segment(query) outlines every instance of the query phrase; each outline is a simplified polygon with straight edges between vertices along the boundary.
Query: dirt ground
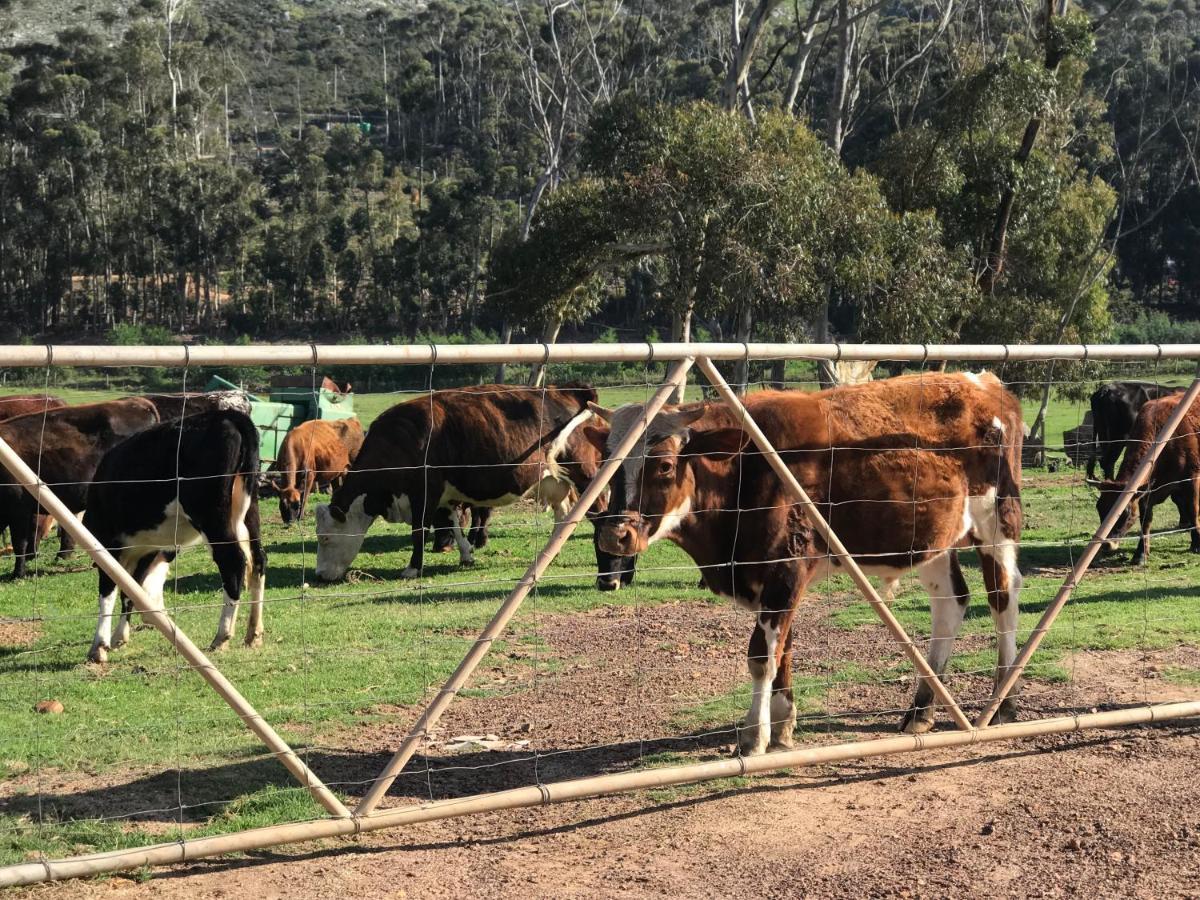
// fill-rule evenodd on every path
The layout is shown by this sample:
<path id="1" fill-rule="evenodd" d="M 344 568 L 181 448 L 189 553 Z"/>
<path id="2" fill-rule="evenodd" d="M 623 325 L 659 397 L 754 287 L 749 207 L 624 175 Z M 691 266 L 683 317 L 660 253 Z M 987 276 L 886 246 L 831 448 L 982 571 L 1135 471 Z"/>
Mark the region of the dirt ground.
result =
<path id="1" fill-rule="evenodd" d="M 888 897 L 1200 896 L 1200 722 L 1117 730 L 888 758 L 758 777 L 753 780 L 635 794 L 448 821 L 186 865 L 139 875 L 41 886 L 12 894 L 31 897 L 434 897 Z M 485 662 L 472 694 L 452 707 L 425 756 L 416 758 L 388 801 L 458 795 L 630 768 L 646 754 L 678 754 L 672 762 L 719 758 L 734 740 L 727 729 L 688 723 L 678 711 L 743 683 L 746 617 L 727 606 L 681 604 L 539 618 L 535 648 Z M 1025 718 L 1200 697 L 1200 686 L 1177 684 L 1162 676 L 1176 666 L 1196 668 L 1200 650 L 1183 647 L 1167 651 L 1086 653 L 1065 660 L 1071 683 L 1031 683 L 1024 692 Z M 891 735 L 911 685 L 885 679 L 834 685 L 823 704 L 828 710 L 891 710 L 878 718 L 822 713 L 802 720 L 805 741 L 828 742 Z M 179 782 L 173 773 L 119 773 L 99 779 L 44 784 L 68 815 L 167 808 Z M 310 754 L 313 769 L 351 794 L 377 772 L 416 712 L 401 708 L 385 723 L 352 729 Z M 797 674 L 820 679 L 832 671 L 807 661 L 832 659 L 877 667 L 885 652 L 877 628 L 826 634 L 801 622 Z M 231 766 L 229 771 L 183 773 L 190 797 L 230 796 L 230 784 L 253 776 L 251 768 Z M 968 697 L 982 696 L 988 681 L 982 673 L 955 677 L 950 687 Z M 456 737 L 494 734 L 501 749 L 453 751 Z M 962 640 L 960 651 L 987 647 L 986 635 Z M 671 740 L 645 741 L 646 735 L 685 735 Z"/>

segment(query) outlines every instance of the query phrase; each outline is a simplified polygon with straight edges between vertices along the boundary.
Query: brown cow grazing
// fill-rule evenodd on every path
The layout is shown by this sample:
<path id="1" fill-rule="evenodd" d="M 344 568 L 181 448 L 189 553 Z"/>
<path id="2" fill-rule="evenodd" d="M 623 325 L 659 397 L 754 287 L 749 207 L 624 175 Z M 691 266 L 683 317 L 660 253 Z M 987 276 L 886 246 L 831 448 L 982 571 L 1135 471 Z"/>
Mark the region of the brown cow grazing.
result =
<path id="1" fill-rule="evenodd" d="M 280 515 L 284 524 L 289 525 L 300 520 L 304 512 L 309 495 L 319 486 L 325 488 L 337 485 L 358 455 L 364 440 L 364 432 L 357 418 L 334 420 L 316 420 L 305 422 L 288 432 L 279 451 L 279 457 L 270 469 L 278 473 L 274 480 L 279 496 Z"/>
<path id="2" fill-rule="evenodd" d="M 158 423 L 158 415 L 153 405 L 140 397 L 64 408 L 21 416 L 0 424 L 0 433 L 24 461 L 34 469 L 72 512 L 81 512 L 85 508 L 88 486 L 105 452 L 125 438 Z M 0 527 L 9 526 L 12 535 L 14 550 L 14 578 L 23 577 L 29 559 L 35 554 L 39 508 L 31 495 L 4 470 L 0 475 Z"/>
<path id="3" fill-rule="evenodd" d="M 1140 539 L 1131 559 L 1131 564 L 1140 565 L 1147 559 L 1150 545 L 1150 532 L 1154 507 L 1170 498 L 1179 510 L 1181 528 L 1189 529 L 1191 553 L 1200 553 L 1200 531 L 1198 527 L 1198 509 L 1200 505 L 1200 406 L 1193 404 L 1155 462 L 1148 480 L 1135 494 L 1130 504 L 1115 525 L 1104 548 L 1109 552 L 1116 552 L 1120 538 L 1127 534 L 1135 516 L 1140 518 Z M 1175 394 L 1145 403 L 1140 409 L 1125 447 L 1125 453 L 1116 478 L 1100 482 L 1089 479 L 1088 483 L 1100 489 L 1096 507 L 1102 522 L 1155 442 L 1156 436 L 1178 406 L 1183 395 Z"/>
<path id="4" fill-rule="evenodd" d="M 466 504 L 477 507 L 505 506 L 524 498 L 535 498 L 544 505 L 561 506 L 573 487 L 584 487 L 591 476 L 574 454 L 586 441 L 574 432 L 592 416 L 586 405 L 597 398 L 593 387 L 550 387 L 534 390 L 493 385 L 442 391 L 391 407 L 371 425 L 359 456 L 327 504 L 316 507 L 318 546 L 316 576 L 328 582 L 343 577 L 361 547 L 367 529 L 376 518 L 413 524 L 412 560 L 401 576 L 414 579 L 422 571 L 426 530 L 433 527 L 435 512 Z M 473 563 L 473 546 L 462 532 L 460 515 L 448 516 L 464 566 Z"/>
<path id="5" fill-rule="evenodd" d="M 943 672 L 966 609 L 968 593 L 955 548 L 977 547 L 998 638 L 998 679 L 1014 661 L 1020 575 L 1016 558 L 1022 522 L 1020 499 L 1021 420 L 1019 402 L 990 374 L 925 374 L 818 392 L 764 392 L 747 398 L 749 410 L 861 566 L 889 582 L 914 568 L 931 597 L 933 627 L 928 656 L 933 671 Z M 723 405 L 696 404 L 663 411 L 614 479 L 608 515 L 601 517 L 598 544 L 607 552 L 630 557 L 662 537 L 677 543 L 700 567 L 706 586 L 758 614 L 747 653 L 754 697 L 739 742 L 744 753 L 791 746 L 796 712 L 791 690 L 792 618 L 808 587 L 841 568 L 761 455 L 751 448 L 735 414 Z M 933 727 L 932 690 L 922 681 L 901 728 L 919 734 Z M 610 450 L 644 413 L 640 405 L 611 412 Z M 1010 697 L 998 712 L 997 721 L 1011 721 L 1016 705 Z"/>

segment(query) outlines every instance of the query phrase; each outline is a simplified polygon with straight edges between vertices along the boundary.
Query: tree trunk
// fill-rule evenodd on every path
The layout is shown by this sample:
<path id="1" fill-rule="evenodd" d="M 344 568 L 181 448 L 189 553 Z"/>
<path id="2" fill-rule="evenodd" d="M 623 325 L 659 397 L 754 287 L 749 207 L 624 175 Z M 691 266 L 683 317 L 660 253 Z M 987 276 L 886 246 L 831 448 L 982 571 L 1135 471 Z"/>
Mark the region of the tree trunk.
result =
<path id="1" fill-rule="evenodd" d="M 753 308 L 751 304 L 745 303 L 739 315 L 735 341 L 742 343 L 748 343 L 751 337 L 753 324 Z M 744 356 L 736 362 L 733 375 L 733 387 L 738 396 L 744 396 L 747 390 L 747 384 L 749 380 L 749 360 Z"/>
<path id="2" fill-rule="evenodd" d="M 511 322 L 505 318 L 501 332 L 500 343 L 508 345 L 511 341 L 513 330 Z M 493 381 L 497 384 L 504 384 L 506 377 L 506 363 L 501 362 L 496 367 Z"/>
<path id="3" fill-rule="evenodd" d="M 1015 200 L 1015 178 L 1011 178 L 1003 191 L 986 253 L 977 276 L 977 282 L 983 295 L 990 296 L 1005 267 L 1007 233 Z M 1065 14 L 1069 0 L 1045 0 L 1046 21 L 1044 35 L 1045 52 L 1044 67 L 1050 73 L 1055 73 L 1063 57 L 1061 49 L 1051 44 L 1050 33 L 1057 6 L 1061 7 L 1058 14 Z M 1022 170 L 1027 162 L 1035 145 L 1042 123 L 1041 112 L 1035 112 L 1027 124 L 1020 147 L 1014 157 L 1014 173 Z"/>
<path id="4" fill-rule="evenodd" d="M 671 341 L 677 343 L 690 343 L 693 309 L 690 305 L 682 312 L 674 312 L 672 322 Z M 669 397 L 668 402 L 677 405 L 685 402 L 686 386 L 686 379 L 679 384 Z"/>
<path id="5" fill-rule="evenodd" d="M 786 360 L 780 359 L 772 361 L 770 375 L 770 388 L 777 390 L 782 390 L 786 389 Z"/>

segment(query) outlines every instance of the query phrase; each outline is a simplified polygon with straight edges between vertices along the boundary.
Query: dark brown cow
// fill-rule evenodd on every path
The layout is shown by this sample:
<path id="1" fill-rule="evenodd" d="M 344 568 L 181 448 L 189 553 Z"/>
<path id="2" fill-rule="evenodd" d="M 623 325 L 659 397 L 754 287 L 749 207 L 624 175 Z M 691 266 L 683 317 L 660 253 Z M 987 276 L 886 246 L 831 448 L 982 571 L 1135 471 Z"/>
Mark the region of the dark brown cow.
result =
<path id="1" fill-rule="evenodd" d="M 140 397 L 64 408 L 21 416 L 0 424 L 0 433 L 26 463 L 35 470 L 72 512 L 81 512 L 85 508 L 88 486 L 104 453 L 123 439 L 157 423 L 158 415 L 154 405 Z M 0 474 L 0 527 L 9 526 L 12 535 L 14 550 L 14 578 L 23 577 L 28 560 L 35 554 L 39 507 L 31 496 L 5 471 Z"/>
<path id="2" fill-rule="evenodd" d="M 1086 478 L 1093 478 L 1096 461 L 1100 462 L 1105 479 L 1113 479 L 1116 462 L 1132 432 L 1139 411 L 1147 402 L 1174 394 L 1183 390 L 1150 382 L 1128 381 L 1105 383 L 1093 393 L 1090 399 L 1093 433 L 1092 451 L 1087 462 Z"/>
<path id="3" fill-rule="evenodd" d="M 59 398 L 47 395 L 20 395 L 0 397 L 0 422 L 19 416 L 66 407 L 66 403 Z M 37 543 L 46 538 L 54 524 L 53 517 L 39 514 L 38 522 Z M 66 555 L 75 546 L 68 533 L 60 528 L 60 558 Z"/>
<path id="4" fill-rule="evenodd" d="M 928 659 L 935 672 L 943 672 L 969 599 L 955 548 L 977 546 L 999 643 L 998 678 L 1014 660 L 1020 574 L 1016 557 L 1022 521 L 1020 501 L 1021 416 L 1018 402 L 992 375 L 926 374 L 819 392 L 765 392 L 748 398 L 750 411 L 857 561 L 890 585 L 907 570 L 916 569 L 931 598 L 934 619 Z M 791 620 L 808 587 L 840 568 L 760 453 L 745 449 L 749 439 L 727 406 L 696 404 L 662 412 L 614 479 L 609 515 L 601 518 L 599 545 L 608 552 L 631 556 L 664 536 L 679 545 L 698 563 L 708 587 L 758 614 L 747 654 L 755 692 L 740 743 L 747 754 L 790 745 L 795 718 L 791 681 Z M 901 727 L 914 734 L 933 727 L 932 691 L 922 682 Z M 611 413 L 611 448 L 644 412 L 639 405 Z M 1009 698 L 996 719 L 1011 721 L 1016 705 Z"/>
<path id="5" fill-rule="evenodd" d="M 1140 518 L 1140 539 L 1131 559 L 1133 566 L 1145 563 L 1149 550 L 1153 508 L 1170 497 L 1180 512 L 1180 527 L 1190 530 L 1191 552 L 1200 554 L 1200 532 L 1197 527 L 1200 498 L 1200 408 L 1193 404 L 1155 462 L 1146 484 L 1141 488 L 1114 527 L 1105 546 L 1110 553 L 1118 548 L 1117 540 L 1127 534 L 1135 516 Z M 1089 482 L 1101 489 L 1096 508 L 1102 522 L 1155 442 L 1156 436 L 1178 406 L 1183 395 L 1177 394 L 1147 402 L 1141 407 L 1126 445 L 1123 459 L 1116 478 L 1102 482 Z"/>
<path id="6" fill-rule="evenodd" d="M 587 466 L 576 462 L 571 451 L 586 442 L 574 432 L 591 417 L 586 404 L 597 399 L 594 388 L 565 386 L 533 390 L 496 385 L 441 391 L 389 408 L 371 425 L 358 457 L 328 505 L 317 506 L 318 555 L 316 577 L 328 581 L 342 578 L 357 554 L 369 525 L 377 518 L 413 524 L 413 557 L 402 578 L 418 577 L 423 564 L 425 530 L 433 526 L 436 509 L 453 509 L 461 505 L 498 507 L 526 498 L 561 509 L 573 487 L 582 488 L 590 477 Z M 473 548 L 461 531 L 461 518 L 454 514 L 450 518 L 463 565 L 473 563 Z"/>
<path id="7" fill-rule="evenodd" d="M 309 496 L 318 486 L 325 487 L 336 486 L 357 457 L 364 440 L 364 432 L 357 418 L 336 420 L 315 420 L 303 423 L 288 432 L 280 449 L 278 458 L 271 468 L 278 493 L 281 518 L 284 524 L 292 524 L 302 517 Z"/>

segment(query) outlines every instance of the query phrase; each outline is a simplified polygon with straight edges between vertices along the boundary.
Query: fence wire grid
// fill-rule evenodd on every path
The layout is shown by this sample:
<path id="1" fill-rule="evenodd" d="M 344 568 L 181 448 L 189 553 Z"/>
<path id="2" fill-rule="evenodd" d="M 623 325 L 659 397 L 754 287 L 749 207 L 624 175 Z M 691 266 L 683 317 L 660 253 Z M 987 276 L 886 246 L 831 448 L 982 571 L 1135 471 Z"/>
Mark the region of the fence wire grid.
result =
<path id="1" fill-rule="evenodd" d="M 182 455 L 183 418 L 160 427 L 177 430 L 172 477 L 119 478 L 170 492 L 246 475 L 260 485 L 258 508 L 267 560 L 261 647 L 242 644 L 251 598 L 245 585 L 234 639 L 209 657 L 348 810 L 355 808 L 496 611 L 555 533 L 557 518 L 536 491 L 494 509 L 471 565 L 462 565 L 452 519 L 440 514 L 424 540 L 424 567 L 412 572 L 413 528 L 378 508 L 345 575 L 325 584 L 318 576 L 317 510 L 355 480 L 418 473 L 424 482 L 512 471 L 528 482 L 572 476 L 571 498 L 576 500 L 601 464 L 581 429 L 607 430 L 598 412 L 577 424 L 562 459 L 546 461 L 546 452 L 586 404 L 564 413 L 565 399 L 585 384 L 605 409 L 649 402 L 665 383 L 666 362 L 549 362 L 541 384 L 525 384 L 529 368 L 509 365 L 509 384 L 480 388 L 488 373 L 451 362 L 380 368 L 370 382 L 397 388 L 352 394 L 355 414 L 368 433 L 352 472 L 323 472 L 298 524 L 283 525 L 278 491 L 265 471 L 192 473 Z M 638 557 L 631 584 L 600 591 L 592 521 L 585 517 L 444 714 L 426 730 L 379 806 L 393 809 L 591 776 L 724 758 L 746 751 L 742 720 L 753 701 L 746 649 L 758 615 L 702 587 L 701 571 L 757 563 L 816 563 L 830 552 L 696 562 L 669 540 L 655 541 Z M 142 624 L 101 663 L 86 661 L 97 626 L 97 570 L 81 549 L 59 554 L 59 535 L 50 532 L 28 554 L 26 577 L 8 580 L 9 559 L 0 564 L 0 868 L 144 845 L 180 842 L 274 824 L 321 820 L 327 813 L 169 643 Z M 1024 673 L 1018 716 L 1023 721 L 1200 698 L 1200 608 L 1195 608 L 1197 472 L 1174 461 L 1195 456 L 1200 411 L 1185 417 L 1138 503 L 1143 523 L 1154 525 L 1145 564 L 1130 565 L 1143 528 L 1137 517 L 1093 563 Z M 1048 395 L 1040 436 L 1023 438 L 1019 564 L 1023 577 L 1014 635 L 993 624 L 976 548 L 955 542 L 934 549 L 959 556 L 971 597 L 943 680 L 969 719 L 987 708 L 996 675 L 997 640 L 1023 645 L 1093 539 L 1101 491 L 1084 473 L 1093 445 L 1090 397 L 1104 384 L 1123 381 L 1182 391 L 1196 377 L 1194 363 L 1158 355 L 1127 362 L 1060 357 L 949 365 L 947 372 L 990 370 L 1017 398 L 1027 427 Z M 842 571 L 809 585 L 790 625 L 795 746 L 820 746 L 894 735 L 910 708 L 919 676 L 851 579 Z M 854 515 L 917 521 L 916 509 L 960 503 L 962 492 L 931 495 L 918 489 L 922 453 L 992 453 L 994 445 L 868 449 L 912 484 L 911 498 L 832 498 L 838 458 L 864 452 L 863 443 L 821 446 L 821 463 L 792 468 L 839 535 Z M 64 368 L 55 363 L 7 372 L 5 394 L 61 398 L 65 409 L 141 394 L 198 395 L 206 369 Z M 226 604 L 212 546 L 180 539 L 188 520 L 176 517 L 163 600 L 178 629 L 206 648 Z M 767 357 L 716 364 L 744 399 L 768 390 L 819 391 L 817 360 Z M 38 474 L 60 464 L 51 426 L 63 414 L 47 405 L 0 424 L 0 433 Z M 922 657 L 931 650 L 930 597 L 911 572 L 884 599 Z M 498 458 L 487 456 L 503 414 L 451 422 L 450 400 L 484 411 L 502 397 L 521 414 L 520 432 L 537 440 Z M 763 503 L 689 510 L 693 522 L 734 513 L 734 524 L 793 501 L 780 483 Z M 882 361 L 872 377 L 910 376 L 918 393 L 940 375 L 937 363 Z M 401 403 L 423 411 L 424 435 L 390 428 L 381 416 Z M 1115 478 L 1127 482 L 1151 441 L 1135 428 Z M 722 403 L 699 369 L 689 371 L 684 401 Z M 48 482 L 56 496 L 88 491 L 96 470 L 81 462 L 78 477 Z M 739 480 L 762 451 L 747 437 L 730 471 Z M 632 455 L 643 495 L 654 455 L 641 440 Z M 915 526 L 891 546 L 898 557 L 919 552 Z M 338 365 L 305 366 L 315 395 Z M 463 491 L 443 491 L 452 516 L 468 518 Z M 40 437 L 31 448 L 15 442 L 33 424 Z M 136 541 L 115 541 L 107 549 L 123 559 Z M 444 473 L 446 446 L 457 449 L 452 475 Z M 265 396 L 261 370 L 244 387 Z M 1143 512 L 1149 502 L 1167 500 L 1152 520 Z M 124 510 L 133 522 L 160 511 Z M 955 727 L 939 707 L 937 728 Z"/>

